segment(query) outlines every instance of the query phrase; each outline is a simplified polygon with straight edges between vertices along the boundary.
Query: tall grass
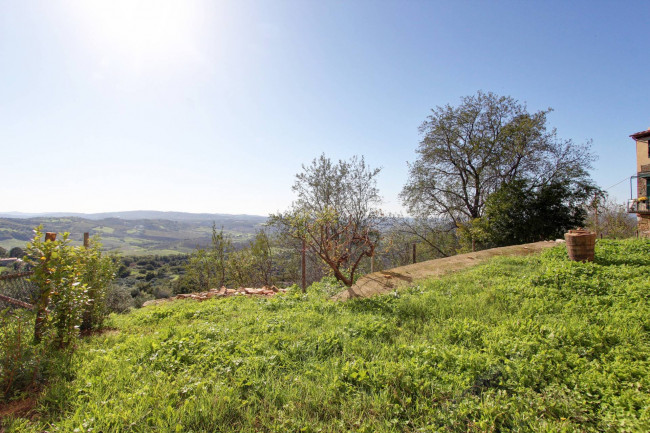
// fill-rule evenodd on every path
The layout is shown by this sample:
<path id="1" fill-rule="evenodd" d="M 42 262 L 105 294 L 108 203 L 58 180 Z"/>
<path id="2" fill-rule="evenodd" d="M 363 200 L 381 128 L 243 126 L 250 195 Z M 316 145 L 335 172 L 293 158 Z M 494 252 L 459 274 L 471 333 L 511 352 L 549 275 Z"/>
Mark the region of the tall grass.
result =
<path id="1" fill-rule="evenodd" d="M 110 317 L 117 331 L 89 338 L 82 343 L 73 360 L 74 377 L 52 382 L 39 400 L 39 418 L 31 420 L 13 418 L 4 420 L 6 431 L 91 432 L 263 432 L 286 431 L 308 432 L 545 431 L 650 431 L 650 242 L 643 240 L 598 242 L 595 263 L 570 263 L 561 247 L 535 257 L 498 259 L 468 271 L 380 297 L 336 303 L 327 298 L 333 287 L 318 283 L 305 295 L 293 293 L 268 299 L 232 298 L 202 302 L 178 301 Z"/>

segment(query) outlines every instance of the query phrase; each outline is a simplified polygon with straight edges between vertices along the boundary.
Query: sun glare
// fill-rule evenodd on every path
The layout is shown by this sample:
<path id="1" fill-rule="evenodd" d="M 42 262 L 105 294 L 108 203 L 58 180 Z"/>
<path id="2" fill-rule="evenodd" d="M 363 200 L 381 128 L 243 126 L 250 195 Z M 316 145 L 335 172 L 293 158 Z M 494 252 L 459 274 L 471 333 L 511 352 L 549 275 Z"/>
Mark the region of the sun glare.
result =
<path id="1" fill-rule="evenodd" d="M 182 61 L 197 55 L 196 36 L 198 16 L 197 3 L 181 1 L 147 0 L 125 0 L 91 1 L 76 1 L 71 4 L 72 12 L 81 22 L 85 30 L 83 37 L 92 43 L 92 50 L 100 50 L 99 54 L 103 56 L 102 61 L 119 62 L 138 71 L 147 65 L 158 67 L 167 64 Z"/>

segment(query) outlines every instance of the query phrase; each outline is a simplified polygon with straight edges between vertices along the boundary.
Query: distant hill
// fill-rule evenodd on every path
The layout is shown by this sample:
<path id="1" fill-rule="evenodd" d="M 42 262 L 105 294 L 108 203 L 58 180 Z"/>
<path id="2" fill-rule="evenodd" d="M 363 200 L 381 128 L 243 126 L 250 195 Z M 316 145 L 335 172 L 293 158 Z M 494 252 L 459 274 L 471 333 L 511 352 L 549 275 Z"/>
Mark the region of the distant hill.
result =
<path id="1" fill-rule="evenodd" d="M 69 232 L 74 242 L 81 242 L 84 232 L 100 235 L 105 251 L 118 251 L 124 254 L 160 254 L 189 253 L 199 246 L 209 245 L 211 238 L 211 229 L 213 223 L 230 236 L 236 244 L 247 242 L 260 227 L 266 222 L 267 218 L 262 216 L 219 214 L 197 214 L 178 212 L 140 211 L 128 211 L 92 214 L 58 213 L 40 214 L 0 213 L 0 246 L 8 250 L 16 246 L 24 247 L 33 235 L 33 229 L 39 225 L 43 225 L 44 230 L 60 233 Z"/>
<path id="2" fill-rule="evenodd" d="M 265 221 L 266 217 L 253 215 L 239 214 L 222 214 L 173 212 L 141 210 L 130 211 L 95 213 L 52 212 L 36 213 L 8 212 L 0 212 L 0 218 L 26 218 L 49 217 L 76 217 L 85 219 L 96 220 L 111 218 L 115 218 L 128 220 L 151 219 L 160 219 L 174 221 L 213 221 L 236 220 L 246 220 L 257 221 L 261 219 Z"/>

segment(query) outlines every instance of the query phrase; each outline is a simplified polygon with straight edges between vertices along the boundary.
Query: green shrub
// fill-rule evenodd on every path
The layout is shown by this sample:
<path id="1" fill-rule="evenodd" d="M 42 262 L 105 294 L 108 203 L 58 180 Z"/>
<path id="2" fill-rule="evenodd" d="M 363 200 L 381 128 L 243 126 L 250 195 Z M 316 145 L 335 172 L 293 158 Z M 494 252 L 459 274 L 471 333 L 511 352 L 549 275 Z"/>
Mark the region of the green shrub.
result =
<path id="1" fill-rule="evenodd" d="M 43 346 L 32 344 L 33 332 L 33 313 L 23 310 L 13 310 L 7 309 L 0 312 L 0 402 L 7 400 L 22 390 L 27 390 L 33 387 L 38 379 L 43 353 Z"/>
<path id="2" fill-rule="evenodd" d="M 117 313 L 122 313 L 126 312 L 134 306 L 132 297 L 130 293 L 132 290 L 125 286 L 121 286 L 114 284 L 108 288 L 105 302 L 107 311 Z"/>
<path id="3" fill-rule="evenodd" d="M 81 282 L 86 288 L 86 294 L 87 298 L 80 327 L 81 331 L 98 330 L 102 328 L 108 312 L 106 301 L 107 294 L 112 281 L 115 277 L 118 267 L 118 260 L 114 257 L 109 257 L 102 254 L 101 249 L 101 244 L 98 238 L 93 237 L 90 242 L 88 247 L 77 249 L 77 254 L 79 254 L 79 260 L 78 271 L 81 275 Z"/>
<path id="4" fill-rule="evenodd" d="M 40 343 L 46 335 L 51 335 L 54 340 L 53 344 L 60 348 L 69 346 L 78 336 L 83 314 L 88 301 L 87 290 L 81 279 L 81 263 L 80 256 L 75 248 L 70 245 L 68 234 L 64 233 L 60 240 L 43 240 L 40 226 L 36 229 L 34 239 L 27 245 L 27 255 L 28 263 L 34 267 L 34 274 L 29 280 L 38 287 L 36 318 L 34 336 L 36 342 Z"/>
<path id="5" fill-rule="evenodd" d="M 67 232 L 58 240 L 43 240 L 42 228 L 38 226 L 32 241 L 27 245 L 26 257 L 34 272 L 29 281 L 36 287 L 35 312 L 4 310 L 0 315 L 0 339 L 2 346 L 0 350 L 0 387 L 5 399 L 61 374 L 61 366 L 69 362 L 73 348 L 81 330 L 96 330 L 102 327 L 107 314 L 106 298 L 109 286 L 116 269 L 115 260 L 102 255 L 99 240 L 93 239 L 88 248 L 71 246 Z"/>
<path id="6" fill-rule="evenodd" d="M 107 313 L 105 302 L 107 291 L 117 269 L 116 260 L 102 255 L 100 242 L 95 237 L 87 247 L 75 247 L 70 244 L 68 233 L 64 233 L 60 240 L 43 240 L 42 227 L 37 227 L 33 240 L 27 245 L 27 259 L 34 269 L 34 274 L 29 280 L 38 287 L 37 312 L 34 336 L 36 341 L 40 341 L 43 335 L 49 330 L 53 330 L 54 343 L 59 347 L 66 347 L 73 343 L 81 330 L 95 330 L 101 328 Z"/>

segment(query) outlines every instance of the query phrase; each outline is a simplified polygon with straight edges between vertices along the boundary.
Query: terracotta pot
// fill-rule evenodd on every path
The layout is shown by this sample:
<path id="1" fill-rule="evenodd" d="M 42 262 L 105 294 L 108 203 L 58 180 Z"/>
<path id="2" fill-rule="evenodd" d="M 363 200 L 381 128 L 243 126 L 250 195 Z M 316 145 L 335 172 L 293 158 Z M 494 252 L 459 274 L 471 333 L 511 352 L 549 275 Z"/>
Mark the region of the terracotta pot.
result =
<path id="1" fill-rule="evenodd" d="M 565 238 L 568 255 L 570 260 L 583 262 L 590 261 L 590 262 L 594 260 L 595 249 L 596 233 L 581 229 L 569 230 L 569 232 L 565 234 Z"/>

